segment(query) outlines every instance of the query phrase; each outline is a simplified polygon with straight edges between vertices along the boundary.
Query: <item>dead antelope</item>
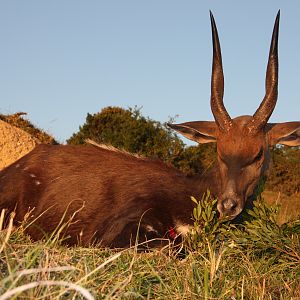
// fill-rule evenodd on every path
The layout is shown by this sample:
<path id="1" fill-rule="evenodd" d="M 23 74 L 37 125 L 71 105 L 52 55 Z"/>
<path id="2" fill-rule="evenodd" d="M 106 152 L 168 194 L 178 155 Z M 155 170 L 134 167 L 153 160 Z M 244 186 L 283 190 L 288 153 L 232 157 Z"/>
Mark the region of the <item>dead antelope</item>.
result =
<path id="1" fill-rule="evenodd" d="M 75 216 L 65 233 L 69 236 L 68 243 L 73 244 L 79 241 L 85 246 L 96 240 L 103 246 L 118 247 L 127 247 L 139 228 L 139 240 L 168 236 L 168 232 L 184 233 L 191 222 L 191 213 L 193 205 L 190 196 L 200 197 L 208 188 L 218 199 L 218 209 L 221 216 L 225 215 L 233 218 L 240 214 L 267 167 L 269 159 L 268 147 L 277 144 L 300 146 L 300 122 L 276 123 L 267 123 L 274 109 L 277 99 L 278 71 L 278 50 L 279 14 L 278 12 L 273 32 L 266 75 L 266 93 L 261 104 L 253 116 L 242 116 L 232 119 L 227 112 L 223 103 L 224 84 L 221 53 L 217 30 L 212 13 L 211 18 L 213 49 L 213 59 L 211 89 L 211 108 L 215 121 L 200 121 L 168 125 L 188 138 L 199 143 L 217 142 L 217 163 L 211 172 L 202 176 L 188 177 L 173 168 L 153 160 L 138 158 L 124 152 L 105 147 L 85 146 L 62 146 L 40 145 L 27 155 L 5 169 L 0 174 L 0 210 L 5 208 L 9 212 L 16 210 L 15 223 L 20 222 L 28 211 L 34 208 L 30 215 L 31 220 L 40 216 L 27 230 L 33 239 L 41 238 L 45 232 L 53 231 L 65 213 L 65 218 Z"/>

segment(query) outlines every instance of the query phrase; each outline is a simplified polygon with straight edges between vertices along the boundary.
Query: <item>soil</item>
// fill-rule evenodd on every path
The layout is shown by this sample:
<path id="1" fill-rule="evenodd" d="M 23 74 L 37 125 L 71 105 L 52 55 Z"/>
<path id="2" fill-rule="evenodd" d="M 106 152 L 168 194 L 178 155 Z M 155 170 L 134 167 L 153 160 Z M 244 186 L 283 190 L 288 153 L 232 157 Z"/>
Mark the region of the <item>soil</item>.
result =
<path id="1" fill-rule="evenodd" d="M 24 131 L 20 129 L 5 122 L 0 120 L 0 170 L 11 164 L 32 150 L 39 142 L 39 141 Z"/>

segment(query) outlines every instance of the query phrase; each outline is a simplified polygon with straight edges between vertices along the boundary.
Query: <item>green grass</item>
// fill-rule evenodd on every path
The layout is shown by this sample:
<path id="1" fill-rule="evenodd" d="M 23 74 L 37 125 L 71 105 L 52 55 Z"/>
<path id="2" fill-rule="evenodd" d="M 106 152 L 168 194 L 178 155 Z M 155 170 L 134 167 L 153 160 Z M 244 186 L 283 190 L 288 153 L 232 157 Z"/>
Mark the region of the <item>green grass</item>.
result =
<path id="1" fill-rule="evenodd" d="M 277 207 L 270 207 L 258 201 L 253 211 L 245 215 L 245 221 L 240 224 L 219 221 L 214 213 L 216 209 L 215 204 L 207 197 L 197 202 L 193 213 L 194 227 L 183 243 L 181 253 L 171 244 L 166 248 L 140 253 L 135 247 L 120 251 L 95 247 L 87 248 L 76 247 L 68 248 L 62 245 L 53 238 L 53 243 L 48 241 L 32 242 L 24 233 L 22 227 L 10 231 L 11 227 L 0 232 L 0 299 L 156 299 L 300 299 L 300 219 L 280 226 L 277 221 L 278 216 Z M 23 288 L 30 288 L 18 293 Z M 6 298 L 7 293 L 12 293 Z"/>

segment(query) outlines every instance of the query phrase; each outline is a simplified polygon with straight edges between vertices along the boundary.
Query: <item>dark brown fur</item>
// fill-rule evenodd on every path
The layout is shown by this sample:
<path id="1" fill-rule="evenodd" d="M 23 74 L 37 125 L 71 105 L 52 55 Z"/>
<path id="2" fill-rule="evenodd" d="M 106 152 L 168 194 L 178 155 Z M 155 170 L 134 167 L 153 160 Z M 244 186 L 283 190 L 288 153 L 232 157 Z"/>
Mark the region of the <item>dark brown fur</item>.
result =
<path id="1" fill-rule="evenodd" d="M 94 241 L 101 242 L 101 246 L 122 247 L 129 246 L 130 241 L 134 240 L 140 221 L 140 241 L 156 237 L 165 237 L 169 228 L 175 228 L 179 225 L 185 225 L 191 222 L 192 203 L 190 196 L 200 197 L 209 185 L 205 184 L 205 179 L 198 180 L 187 177 L 172 167 L 167 166 L 160 162 L 147 159 L 141 159 L 122 153 L 108 150 L 93 146 L 61 146 L 39 145 L 30 153 L 2 171 L 0 175 L 0 210 L 6 207 L 10 213 L 16 208 L 15 223 L 22 221 L 28 210 L 34 208 L 29 219 L 33 219 L 42 214 L 27 231 L 35 239 L 43 238 L 44 232 L 49 233 L 54 230 L 59 223 L 65 211 L 68 211 L 64 220 L 68 220 L 73 213 L 78 210 L 67 232 L 70 237 L 67 241 L 70 245 L 79 242 L 83 245 L 87 245 Z"/>

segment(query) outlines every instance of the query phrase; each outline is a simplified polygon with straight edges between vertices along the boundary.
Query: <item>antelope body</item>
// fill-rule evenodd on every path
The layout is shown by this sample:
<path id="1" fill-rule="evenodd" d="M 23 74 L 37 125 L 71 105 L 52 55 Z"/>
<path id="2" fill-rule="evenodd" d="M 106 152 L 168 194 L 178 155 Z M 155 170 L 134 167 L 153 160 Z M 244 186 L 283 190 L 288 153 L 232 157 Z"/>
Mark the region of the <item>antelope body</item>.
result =
<path id="1" fill-rule="evenodd" d="M 38 239 L 53 231 L 63 217 L 67 220 L 72 216 L 72 222 L 65 232 L 69 236 L 68 243 L 73 244 L 80 242 L 83 246 L 99 240 L 102 246 L 119 247 L 128 247 L 138 231 L 140 241 L 160 237 L 168 237 L 168 231 L 173 228 L 178 234 L 183 233 L 191 222 L 192 203 L 190 195 L 200 198 L 208 188 L 218 199 L 218 210 L 221 216 L 235 217 L 239 215 L 252 195 L 261 177 L 267 169 L 269 158 L 269 146 L 280 144 L 292 146 L 300 146 L 300 122 L 274 123 L 267 123 L 277 101 L 278 69 L 278 57 L 277 50 L 279 26 L 279 14 L 278 12 L 273 32 L 266 77 L 266 94 L 260 106 L 253 116 L 242 116 L 232 119 L 227 112 L 223 103 L 224 84 L 221 53 L 216 25 L 211 13 L 211 18 L 213 45 L 213 62 L 211 88 L 211 107 L 215 121 L 199 121 L 168 125 L 190 139 L 202 143 L 216 142 L 218 160 L 211 172 L 202 176 L 188 177 L 173 168 L 149 159 L 138 158 L 118 150 L 97 146 L 67 146 L 39 145 L 30 153 L 5 169 L 0 174 L 0 210 L 5 209 L 9 212 L 16 211 L 15 222 L 21 221 L 30 209 L 29 219 L 37 218 L 27 230 L 33 239 Z"/>

